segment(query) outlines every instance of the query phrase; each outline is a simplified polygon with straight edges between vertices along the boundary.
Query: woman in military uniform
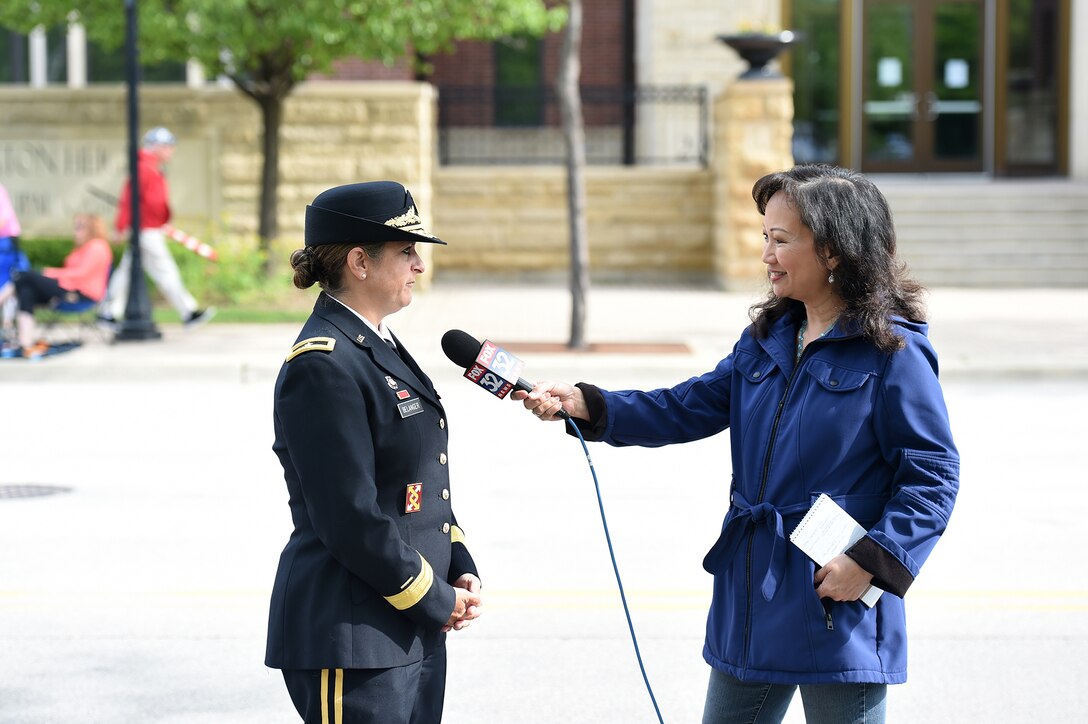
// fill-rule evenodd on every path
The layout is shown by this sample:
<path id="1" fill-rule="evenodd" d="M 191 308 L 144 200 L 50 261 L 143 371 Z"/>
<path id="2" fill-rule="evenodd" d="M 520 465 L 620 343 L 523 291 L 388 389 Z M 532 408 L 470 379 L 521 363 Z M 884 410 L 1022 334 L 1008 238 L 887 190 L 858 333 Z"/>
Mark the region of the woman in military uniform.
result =
<path id="1" fill-rule="evenodd" d="M 265 665 L 281 669 L 295 707 L 306 722 L 418 724 L 441 721 L 445 679 L 445 632 L 463 628 L 478 615 L 480 580 L 451 507 L 445 412 L 430 380 L 386 326 L 385 318 L 411 303 L 415 278 L 425 270 L 416 243 L 445 243 L 424 231 L 410 193 L 399 183 L 385 181 L 340 186 L 321 193 L 306 210 L 305 246 L 291 255 L 295 286 L 305 289 L 317 283 L 323 291 L 281 369 L 275 386 L 274 449 L 284 469 L 294 529 L 281 555 L 271 600 Z"/>

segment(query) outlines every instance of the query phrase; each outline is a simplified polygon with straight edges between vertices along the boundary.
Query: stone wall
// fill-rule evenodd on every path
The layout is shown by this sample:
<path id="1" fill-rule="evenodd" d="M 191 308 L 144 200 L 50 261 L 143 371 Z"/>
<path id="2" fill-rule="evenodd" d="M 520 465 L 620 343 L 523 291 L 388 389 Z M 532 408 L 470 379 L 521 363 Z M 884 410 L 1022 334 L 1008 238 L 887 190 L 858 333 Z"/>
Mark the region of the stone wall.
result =
<path id="1" fill-rule="evenodd" d="M 587 172 L 587 214 L 591 272 L 597 277 L 625 279 L 701 279 L 726 288 L 749 289 L 765 282 L 765 268 L 762 262 L 762 219 L 751 197 L 752 184 L 764 174 L 792 167 L 792 87 L 789 80 L 782 78 L 732 83 L 714 102 L 710 163 L 707 169 L 640 167 L 588 167 Z M 566 272 L 569 260 L 565 169 L 558 167 L 442 167 L 435 172 L 435 223 L 439 234 L 451 244 L 437 257 L 438 273 L 476 272 L 505 276 Z"/>
<path id="2" fill-rule="evenodd" d="M 714 221 L 713 261 L 717 279 L 727 288 L 745 289 L 765 279 L 765 268 L 762 262 L 762 219 L 750 193 L 755 182 L 767 173 L 789 169 L 794 163 L 791 150 L 793 109 L 791 81 L 785 78 L 738 81 L 727 88 L 714 102 L 714 206 L 716 213 Z"/>
<path id="3" fill-rule="evenodd" d="M 435 173 L 435 228 L 449 246 L 441 250 L 437 259 L 438 273 L 482 273 L 512 276 L 531 274 L 564 274 L 569 267 L 569 240 L 565 168 L 558 167 L 442 167 Z M 628 278 L 709 277 L 712 235 L 711 172 L 700 169 L 663 169 L 648 167 L 591 167 L 587 169 L 587 216 L 591 268 L 597 276 Z"/>
<path id="4" fill-rule="evenodd" d="M 435 90 L 429 85 L 404 82 L 328 82 L 304 84 L 288 99 L 282 131 L 277 255 L 301 246 L 305 205 L 321 191 L 336 184 L 388 178 L 404 182 L 412 191 L 428 226 L 451 244 L 431 259 L 429 244 L 420 249 L 435 275 L 466 273 L 509 277 L 566 274 L 569 259 L 565 168 L 559 167 L 435 167 Z M 750 199 L 751 184 L 762 174 L 790 166 L 790 85 L 786 80 L 732 83 L 716 100 L 709 168 L 588 167 L 587 206 L 591 269 L 595 277 L 622 280 L 696 278 L 731 287 L 749 286 L 763 277 L 759 246 L 760 219 Z M 127 173 L 124 87 L 116 86 L 81 89 L 0 88 L 0 180 L 10 190 L 27 237 L 69 235 L 72 213 L 86 209 L 113 218 L 109 196 L 117 194 Z M 169 172 L 176 226 L 215 245 L 252 244 L 257 221 L 261 138 L 257 106 L 232 88 L 147 87 L 141 90 L 141 129 L 164 124 L 176 133 L 180 142 Z"/>
<path id="5" fill-rule="evenodd" d="M 279 206 L 280 244 L 287 250 L 301 245 L 305 205 L 323 190 L 336 184 L 387 178 L 405 182 L 425 215 L 431 206 L 435 109 L 434 89 L 428 84 L 401 82 L 340 82 L 302 84 L 287 100 L 281 139 Z M 124 86 L 31 89 L 0 86 L 0 180 L 11 193 L 27 237 L 69 234 L 72 213 L 88 209 L 112 218 L 113 208 L 106 196 L 116 196 L 127 174 L 126 93 Z M 180 140 L 168 173 L 176 226 L 212 239 L 235 236 L 250 238 L 256 231 L 261 157 L 261 131 L 258 107 L 233 88 L 210 86 L 199 88 L 147 85 L 140 90 L 140 130 L 157 125 L 167 125 Z"/>
<path id="6" fill-rule="evenodd" d="M 781 0 L 747 0 L 743 2 L 707 2 L 703 0 L 637 0 L 637 25 L 636 52 L 637 76 L 643 84 L 699 84 L 707 86 L 711 96 L 715 96 L 746 68 L 736 53 L 717 40 L 717 36 L 747 29 L 774 29 L 781 25 Z"/>

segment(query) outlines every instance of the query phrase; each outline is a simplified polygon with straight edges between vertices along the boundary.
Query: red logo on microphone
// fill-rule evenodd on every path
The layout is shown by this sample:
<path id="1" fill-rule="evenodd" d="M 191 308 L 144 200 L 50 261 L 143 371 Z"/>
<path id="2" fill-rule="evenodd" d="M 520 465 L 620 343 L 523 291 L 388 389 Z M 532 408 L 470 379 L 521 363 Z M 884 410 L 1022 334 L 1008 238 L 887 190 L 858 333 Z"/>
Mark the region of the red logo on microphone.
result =
<path id="1" fill-rule="evenodd" d="M 475 362 L 466 370 L 465 377 L 500 398 L 504 398 L 513 388 L 524 366 L 521 360 L 504 349 L 485 339 Z"/>

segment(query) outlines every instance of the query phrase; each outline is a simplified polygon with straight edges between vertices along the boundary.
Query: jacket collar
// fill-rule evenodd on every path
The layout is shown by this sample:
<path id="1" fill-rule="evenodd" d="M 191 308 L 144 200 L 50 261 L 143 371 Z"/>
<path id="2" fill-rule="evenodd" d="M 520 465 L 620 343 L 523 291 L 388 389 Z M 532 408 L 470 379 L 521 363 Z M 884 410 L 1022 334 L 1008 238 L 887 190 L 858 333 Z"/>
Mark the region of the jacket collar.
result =
<path id="1" fill-rule="evenodd" d="M 430 380 L 407 351 L 396 335 L 392 335 L 400 353 L 390 348 L 383 338 L 345 306 L 322 292 L 315 303 L 314 314 L 333 325 L 357 346 L 367 351 L 376 366 L 393 376 L 400 379 L 436 405 L 440 405 L 438 396 Z"/>
<path id="2" fill-rule="evenodd" d="M 802 318 L 789 311 L 774 322 L 767 337 L 758 340 L 759 344 L 774 361 L 778 367 L 787 373 L 793 369 L 796 352 L 797 336 Z M 860 326 L 853 320 L 840 318 L 826 335 L 821 338 L 821 343 L 843 340 L 861 336 Z"/>

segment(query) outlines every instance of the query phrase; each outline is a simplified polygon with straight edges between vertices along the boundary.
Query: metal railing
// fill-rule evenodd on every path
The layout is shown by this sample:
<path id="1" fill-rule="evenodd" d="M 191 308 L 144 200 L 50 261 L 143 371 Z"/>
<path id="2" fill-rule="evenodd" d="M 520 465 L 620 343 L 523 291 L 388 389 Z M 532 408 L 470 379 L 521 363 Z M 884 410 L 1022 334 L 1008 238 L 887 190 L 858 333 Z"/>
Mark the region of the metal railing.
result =
<path id="1" fill-rule="evenodd" d="M 565 162 L 565 149 L 557 95 L 553 86 L 439 86 L 438 95 L 439 160 L 442 165 L 497 165 L 560 164 Z M 598 165 L 651 165 L 655 164 L 706 165 L 708 149 L 707 90 L 702 86 L 642 86 L 630 87 L 582 87 L 587 163 Z"/>

